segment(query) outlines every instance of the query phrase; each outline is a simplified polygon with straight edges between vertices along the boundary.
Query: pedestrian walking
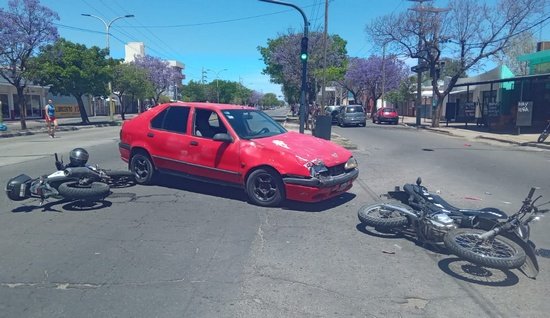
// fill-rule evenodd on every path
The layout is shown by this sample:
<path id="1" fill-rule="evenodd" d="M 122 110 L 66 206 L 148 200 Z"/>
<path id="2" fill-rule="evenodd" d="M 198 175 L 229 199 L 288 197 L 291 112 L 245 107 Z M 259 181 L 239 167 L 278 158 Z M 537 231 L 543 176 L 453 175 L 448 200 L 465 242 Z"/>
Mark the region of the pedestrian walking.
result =
<path id="1" fill-rule="evenodd" d="M 44 109 L 45 111 L 45 119 L 48 132 L 51 138 L 55 138 L 55 133 L 58 124 L 55 115 L 55 106 L 53 105 L 53 101 L 50 99 Z"/>

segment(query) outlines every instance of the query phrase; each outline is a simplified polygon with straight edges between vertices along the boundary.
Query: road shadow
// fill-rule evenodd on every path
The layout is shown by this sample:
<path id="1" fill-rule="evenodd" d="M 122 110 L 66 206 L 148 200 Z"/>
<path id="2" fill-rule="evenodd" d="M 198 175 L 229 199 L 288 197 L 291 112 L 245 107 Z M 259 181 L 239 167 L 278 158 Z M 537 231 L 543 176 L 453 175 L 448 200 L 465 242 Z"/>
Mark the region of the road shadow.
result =
<path id="1" fill-rule="evenodd" d="M 439 261 L 438 265 L 441 270 L 450 276 L 459 280 L 484 286 L 501 287 L 506 287 L 516 285 L 519 281 L 519 277 L 509 270 L 504 270 L 484 267 L 477 265 L 456 257 L 450 257 Z"/>
<path id="2" fill-rule="evenodd" d="M 250 203 L 244 189 L 226 185 L 215 184 L 186 178 L 177 176 L 163 175 L 162 179 L 155 181 L 155 185 L 199 194 L 218 197 Z M 336 197 L 323 201 L 315 203 L 307 203 L 287 200 L 279 207 L 275 207 L 285 210 L 308 212 L 322 212 L 347 203 L 353 199 L 357 195 L 346 192 Z"/>
<path id="3" fill-rule="evenodd" d="M 28 213 L 36 211 L 47 212 L 54 212 L 61 213 L 65 211 L 72 211 L 81 212 L 97 210 L 107 208 L 111 206 L 113 203 L 105 199 L 101 200 L 86 201 L 80 200 L 72 200 L 62 199 L 60 200 L 48 202 L 42 205 L 38 204 L 30 205 L 32 204 L 26 204 L 16 208 L 11 211 L 13 213 Z"/>

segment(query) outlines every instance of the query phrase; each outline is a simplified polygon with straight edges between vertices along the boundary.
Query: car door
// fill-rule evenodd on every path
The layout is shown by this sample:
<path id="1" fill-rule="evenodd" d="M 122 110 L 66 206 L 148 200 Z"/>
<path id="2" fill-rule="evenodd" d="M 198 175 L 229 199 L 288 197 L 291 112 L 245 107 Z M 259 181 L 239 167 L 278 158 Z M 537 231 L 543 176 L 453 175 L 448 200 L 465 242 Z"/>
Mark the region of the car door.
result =
<path id="1" fill-rule="evenodd" d="M 204 108 L 195 108 L 193 114 L 192 135 L 190 140 L 189 149 L 190 168 L 193 174 L 202 177 L 214 180 L 233 183 L 241 183 L 241 173 L 239 144 L 237 136 L 231 131 L 227 129 L 227 125 L 216 111 Z M 218 133 L 226 133 L 233 138 L 233 142 L 221 141 L 212 139 Z"/>
<path id="2" fill-rule="evenodd" d="M 156 167 L 161 170 L 170 170 L 176 172 L 188 173 L 189 162 L 189 149 L 190 137 L 188 131 L 190 112 L 190 107 L 179 105 L 171 105 L 152 119 L 150 124 L 150 128 L 147 134 L 148 142 L 151 156 Z"/>

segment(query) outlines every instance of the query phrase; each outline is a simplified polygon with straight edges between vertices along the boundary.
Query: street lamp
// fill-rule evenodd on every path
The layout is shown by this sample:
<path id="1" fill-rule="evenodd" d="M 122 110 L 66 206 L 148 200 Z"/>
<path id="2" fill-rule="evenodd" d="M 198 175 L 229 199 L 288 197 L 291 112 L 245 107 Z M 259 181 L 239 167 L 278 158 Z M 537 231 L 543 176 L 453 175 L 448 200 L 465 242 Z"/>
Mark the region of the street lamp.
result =
<path id="1" fill-rule="evenodd" d="M 302 79 L 301 83 L 300 106 L 300 121 L 299 132 L 303 134 L 304 132 L 304 128 L 306 112 L 306 102 L 307 80 L 307 71 L 308 49 L 308 37 L 309 23 L 305 14 L 302 9 L 297 6 L 293 4 L 274 0 L 261 0 L 259 1 L 277 4 L 291 7 L 299 11 L 303 18 L 304 22 L 304 32 L 303 37 L 301 41 L 301 49 L 300 58 L 302 62 Z"/>
<path id="2" fill-rule="evenodd" d="M 98 16 L 90 14 L 82 13 L 81 16 L 92 17 L 98 19 L 105 25 L 106 35 L 106 43 L 107 53 L 109 57 L 110 55 L 110 33 L 109 31 L 112 24 L 116 21 L 120 19 L 127 18 L 131 18 L 135 16 L 132 14 L 117 17 L 108 22 L 105 21 L 105 20 Z M 110 103 L 109 101 L 110 107 L 110 120 L 114 122 L 114 103 L 112 93 L 112 85 L 110 81 L 109 80 L 108 87 L 109 85 Z"/>
<path id="3" fill-rule="evenodd" d="M 216 85 L 217 99 L 217 103 L 219 103 L 219 85 L 218 87 L 219 74 L 224 71 L 226 71 L 229 69 L 224 69 L 217 71 L 217 72 L 211 69 L 207 69 L 207 71 L 212 71 L 216 73 Z"/>

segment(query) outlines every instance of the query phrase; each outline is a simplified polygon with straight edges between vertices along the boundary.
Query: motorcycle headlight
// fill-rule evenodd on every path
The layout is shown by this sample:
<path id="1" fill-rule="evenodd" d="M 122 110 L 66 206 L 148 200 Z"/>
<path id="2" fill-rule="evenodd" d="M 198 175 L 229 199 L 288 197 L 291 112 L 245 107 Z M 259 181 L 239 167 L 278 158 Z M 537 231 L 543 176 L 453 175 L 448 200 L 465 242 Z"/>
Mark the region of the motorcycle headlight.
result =
<path id="1" fill-rule="evenodd" d="M 328 171 L 327 167 L 322 163 L 318 163 L 312 165 L 309 170 L 310 170 L 310 175 L 313 177 L 317 177 L 321 174 Z"/>
<path id="2" fill-rule="evenodd" d="M 345 170 L 349 170 L 357 168 L 358 166 L 356 159 L 353 157 L 352 157 L 346 162 L 345 167 L 344 165 Z"/>

